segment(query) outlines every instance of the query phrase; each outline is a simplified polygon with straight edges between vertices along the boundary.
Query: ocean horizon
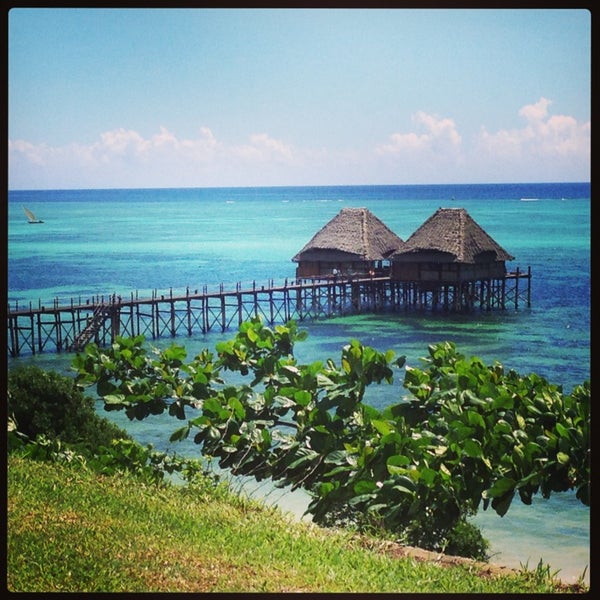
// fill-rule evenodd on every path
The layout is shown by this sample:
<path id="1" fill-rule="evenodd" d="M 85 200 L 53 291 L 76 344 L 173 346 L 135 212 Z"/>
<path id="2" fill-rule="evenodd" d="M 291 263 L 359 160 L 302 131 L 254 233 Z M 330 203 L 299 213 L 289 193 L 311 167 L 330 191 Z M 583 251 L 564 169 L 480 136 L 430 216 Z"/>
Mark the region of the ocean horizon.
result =
<path id="1" fill-rule="evenodd" d="M 338 361 L 342 346 L 354 337 L 373 347 L 406 355 L 408 364 L 418 364 L 432 342 L 454 340 L 460 351 L 523 373 L 535 372 L 568 391 L 591 377 L 590 337 L 591 289 L 591 184 L 584 182 L 570 183 L 237 187 L 221 188 L 156 188 L 73 190 L 10 190 L 8 197 L 8 255 L 7 300 L 8 306 L 47 303 L 112 294 L 149 296 L 153 293 L 252 282 L 260 284 L 294 278 L 296 265 L 291 258 L 343 207 L 366 207 L 405 241 L 439 207 L 463 207 L 482 228 L 515 258 L 507 268 L 531 269 L 531 307 L 457 314 L 406 312 L 358 315 L 299 323 L 309 337 L 295 348 L 300 362 L 331 358 Z M 565 581 L 575 581 L 590 562 L 590 511 L 568 494 L 554 494 L 549 500 L 537 499 L 527 507 L 515 501 L 504 518 L 483 510 L 475 519 L 491 543 L 492 562 L 534 568 L 540 559 L 554 567 Z M 167 443 L 175 423 L 157 420 L 129 424 L 122 414 L 101 413 L 132 432 L 138 440 L 169 451 L 194 452 L 196 448 Z M 234 334 L 234 330 L 148 341 L 161 346 L 174 342 L 185 346 L 189 356 Z M 44 353 L 8 359 L 8 365 L 29 362 L 69 374 L 72 355 Z M 404 393 L 399 382 L 369 392 L 368 401 L 380 407 L 395 400 Z M 43 224 L 29 224 L 22 207 L 30 209 Z M 293 505 L 284 496 L 277 500 L 284 508 Z"/>

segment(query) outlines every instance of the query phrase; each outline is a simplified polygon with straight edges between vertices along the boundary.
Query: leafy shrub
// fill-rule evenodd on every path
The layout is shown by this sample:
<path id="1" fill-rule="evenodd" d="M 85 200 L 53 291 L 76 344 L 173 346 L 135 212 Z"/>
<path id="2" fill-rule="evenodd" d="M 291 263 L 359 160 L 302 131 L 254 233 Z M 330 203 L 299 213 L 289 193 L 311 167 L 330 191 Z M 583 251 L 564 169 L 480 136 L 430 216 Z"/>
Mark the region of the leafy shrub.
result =
<path id="1" fill-rule="evenodd" d="M 521 375 L 498 364 L 486 365 L 477 357 L 465 358 L 450 341 L 430 346 L 424 369 L 406 367 L 403 386 L 411 395 L 381 410 L 362 402 L 368 385 L 393 382 L 394 368 L 404 367 L 405 358 L 394 359 L 394 351 L 380 352 L 353 339 L 343 347 L 339 366 L 332 359 L 301 366 L 293 356 L 293 344 L 305 337 L 293 321 L 270 330 L 257 318 L 242 324 L 235 339 L 216 344 L 216 356 L 205 349 L 187 364 L 185 347 L 174 345 L 164 350 L 146 351 L 143 336 L 117 339 L 110 348 L 102 350 L 92 343 L 72 361 L 82 385 L 95 385 L 108 410 L 124 410 L 131 420 L 165 412 L 187 423 L 171 434 L 171 442 L 192 436 L 204 455 L 218 459 L 221 469 L 306 489 L 313 497 L 308 509 L 317 523 L 342 524 L 348 522 L 363 527 L 378 527 L 422 548 L 480 556 L 485 546 L 465 520 L 482 506 L 504 516 L 515 497 L 530 505 L 533 495 L 574 490 L 580 502 L 590 505 L 590 387 L 587 381 L 568 395 L 536 374 Z M 222 381 L 225 370 L 248 376 L 249 382 L 234 386 Z"/>
<path id="2" fill-rule="evenodd" d="M 73 379 L 53 371 L 46 371 L 35 365 L 19 365 L 8 371 L 8 413 L 12 420 L 17 431 L 32 440 L 41 435 L 51 440 L 56 439 L 73 444 L 83 444 L 91 448 L 102 446 L 110 446 L 113 439 L 126 439 L 130 437 L 128 433 L 111 422 L 96 413 L 93 398 L 85 396 Z"/>
<path id="3" fill-rule="evenodd" d="M 445 548 L 446 553 L 457 556 L 467 556 L 475 559 L 484 561 L 488 559 L 489 542 L 483 536 L 480 529 L 471 522 L 461 519 L 450 532 L 448 536 L 448 542 Z"/>

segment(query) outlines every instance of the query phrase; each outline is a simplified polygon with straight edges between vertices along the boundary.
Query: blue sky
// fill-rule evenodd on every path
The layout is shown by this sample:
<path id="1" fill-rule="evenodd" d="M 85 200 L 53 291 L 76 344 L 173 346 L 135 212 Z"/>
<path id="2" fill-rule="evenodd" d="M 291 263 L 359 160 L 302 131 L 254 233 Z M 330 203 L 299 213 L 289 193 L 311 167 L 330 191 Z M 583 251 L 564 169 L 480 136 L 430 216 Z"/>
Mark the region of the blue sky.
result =
<path id="1" fill-rule="evenodd" d="M 9 13 L 9 72 L 8 77 L 9 189 L 466 183 L 590 181 L 591 91 L 591 13 L 585 9 L 71 9 L 13 8 Z"/>

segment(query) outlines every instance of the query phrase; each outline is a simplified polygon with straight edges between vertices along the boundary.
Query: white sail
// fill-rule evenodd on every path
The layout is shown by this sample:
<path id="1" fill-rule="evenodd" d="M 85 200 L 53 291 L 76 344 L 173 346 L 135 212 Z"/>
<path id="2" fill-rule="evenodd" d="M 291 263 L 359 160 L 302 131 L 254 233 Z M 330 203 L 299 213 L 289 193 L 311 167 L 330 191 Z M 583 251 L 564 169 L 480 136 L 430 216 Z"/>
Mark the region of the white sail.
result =
<path id="1" fill-rule="evenodd" d="M 23 205 L 23 209 L 30 223 L 40 223 L 44 222 L 36 218 L 33 212 L 28 209 L 24 206 Z"/>

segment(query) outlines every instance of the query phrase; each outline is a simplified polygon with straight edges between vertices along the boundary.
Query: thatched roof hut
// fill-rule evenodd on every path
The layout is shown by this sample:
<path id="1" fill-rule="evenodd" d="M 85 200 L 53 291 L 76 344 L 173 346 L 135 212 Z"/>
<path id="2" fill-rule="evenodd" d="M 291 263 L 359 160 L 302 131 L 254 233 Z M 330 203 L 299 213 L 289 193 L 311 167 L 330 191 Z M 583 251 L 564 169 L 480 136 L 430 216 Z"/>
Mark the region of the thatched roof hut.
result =
<path id="1" fill-rule="evenodd" d="M 321 229 L 313 237 L 291 260 L 298 263 L 297 277 L 327 276 L 336 272 L 345 273 L 367 273 L 373 270 L 382 271 L 391 255 L 403 248 L 404 242 L 381 221 L 366 208 L 344 208 Z"/>
<path id="2" fill-rule="evenodd" d="M 404 245 L 392 258 L 392 273 L 395 278 L 413 280 L 462 281 L 504 276 L 505 271 L 505 261 L 515 259 L 487 234 L 472 218 L 464 208 L 440 208 L 419 227 L 409 238 Z"/>

